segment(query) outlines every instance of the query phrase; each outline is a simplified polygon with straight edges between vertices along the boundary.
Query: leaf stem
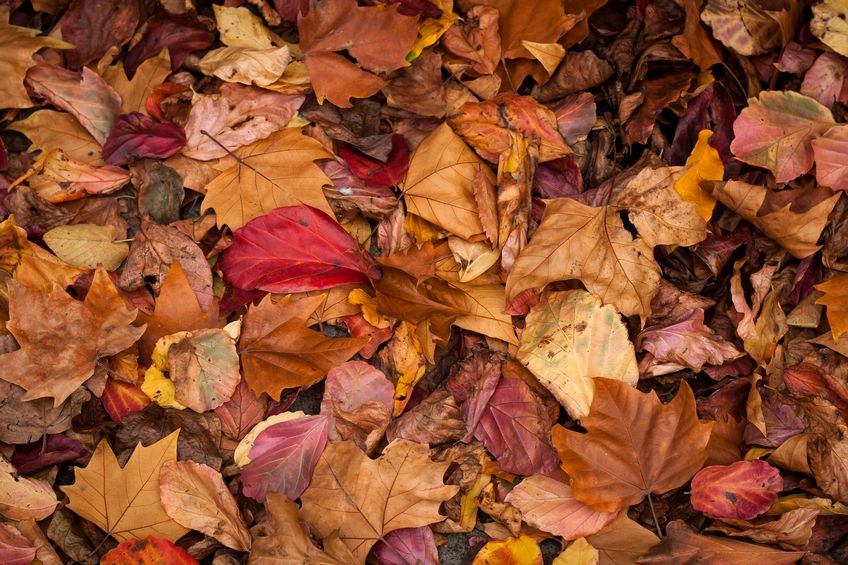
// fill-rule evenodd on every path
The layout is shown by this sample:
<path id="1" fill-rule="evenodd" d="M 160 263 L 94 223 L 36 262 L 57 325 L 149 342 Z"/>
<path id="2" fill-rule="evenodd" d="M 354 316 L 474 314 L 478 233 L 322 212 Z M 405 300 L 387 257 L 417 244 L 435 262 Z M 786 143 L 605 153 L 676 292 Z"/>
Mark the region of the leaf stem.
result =
<path id="1" fill-rule="evenodd" d="M 652 515 L 654 523 L 657 533 L 660 538 L 664 537 L 657 518 L 652 500 L 651 492 L 647 492 L 647 497 L 649 505 Z"/>

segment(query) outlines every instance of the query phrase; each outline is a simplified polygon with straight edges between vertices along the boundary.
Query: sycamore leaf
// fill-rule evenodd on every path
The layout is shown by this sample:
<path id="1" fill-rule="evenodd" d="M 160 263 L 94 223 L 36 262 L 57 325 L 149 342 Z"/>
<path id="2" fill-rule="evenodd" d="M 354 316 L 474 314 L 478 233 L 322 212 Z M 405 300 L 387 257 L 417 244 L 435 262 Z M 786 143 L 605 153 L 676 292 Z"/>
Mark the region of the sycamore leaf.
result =
<path id="1" fill-rule="evenodd" d="M 842 334 L 848 332 L 848 274 L 841 274 L 817 285 L 814 287 L 825 295 L 817 299 L 816 303 L 825 305 L 827 308 L 827 318 L 831 328 L 831 332 L 834 342 L 837 342 Z"/>
<path id="2" fill-rule="evenodd" d="M 73 45 L 49 36 L 38 37 L 40 30 L 8 24 L 8 14 L 0 20 L 0 50 L 3 54 L 0 64 L 0 76 L 4 77 L 3 85 L 0 89 L 0 98 L 6 108 L 28 108 L 34 105 L 30 98 L 23 83 L 28 70 L 38 62 L 32 56 L 39 50 L 46 47 L 57 49 L 71 49 Z"/>
<path id="3" fill-rule="evenodd" d="M 443 477 L 449 462 L 434 463 L 430 459 L 428 446 L 403 440 L 395 440 L 386 447 L 379 459 L 371 460 L 350 441 L 330 443 L 318 463 L 310 485 L 300 498 L 304 503 L 301 511 L 305 520 L 317 535 L 325 539 L 335 533 L 354 555 L 357 563 L 364 564 L 371 547 L 386 534 L 397 529 L 420 527 L 445 519 L 438 511 L 440 504 L 457 494 L 459 487 L 443 484 Z M 359 487 L 364 482 L 371 486 L 367 490 Z"/>
<path id="4" fill-rule="evenodd" d="M 350 565 L 357 560 L 337 537 L 324 540 L 324 551 L 318 548 L 304 531 L 299 519 L 298 505 L 281 495 L 273 492 L 269 494 L 266 506 L 270 518 L 253 530 L 253 544 L 248 565 L 297 565 L 307 563 L 311 565 Z"/>
<path id="5" fill-rule="evenodd" d="M 347 284 L 367 284 L 370 278 L 379 278 L 379 272 L 374 268 L 370 257 L 334 218 L 322 211 L 305 205 L 278 208 L 267 214 L 254 219 L 235 231 L 232 244 L 224 253 L 219 265 L 226 279 L 237 287 L 249 290 L 257 289 L 278 293 L 292 293 L 326 289 Z"/>
<path id="6" fill-rule="evenodd" d="M 125 242 L 115 242 L 116 234 L 114 226 L 110 225 L 82 224 L 75 224 L 57 227 L 44 234 L 44 241 L 58 257 L 71 265 L 87 269 L 95 269 L 100 263 L 108 271 L 113 271 L 118 268 L 129 253 L 129 245 Z"/>
<path id="7" fill-rule="evenodd" d="M 544 475 L 533 475 L 526 478 L 507 495 L 505 500 L 520 510 L 523 518 L 529 525 L 557 536 L 561 536 L 566 540 L 573 540 L 596 533 L 617 518 L 617 514 L 613 512 L 600 512 L 574 498 L 568 484 Z"/>
<path id="8" fill-rule="evenodd" d="M 685 484 L 703 464 L 709 454 L 706 448 L 713 424 L 700 421 L 697 415 L 694 396 L 686 381 L 682 381 L 678 395 L 664 406 L 654 392 L 643 393 L 620 381 L 600 378 L 595 380 L 595 396 L 588 416 L 580 421 L 588 433 L 584 434 L 556 426 L 553 431 L 553 441 L 562 461 L 562 466 L 571 479 L 572 492 L 577 499 L 600 511 L 617 511 L 639 502 L 650 493 L 661 494 Z M 686 445 L 686 457 L 680 457 L 678 451 L 681 445 Z"/>
<path id="9" fill-rule="evenodd" d="M 211 208 L 215 210 L 219 227 L 226 224 L 232 229 L 240 228 L 252 219 L 265 214 L 278 207 L 305 204 L 326 212 L 332 213 L 320 187 L 332 182 L 313 161 L 330 157 L 326 150 L 315 140 L 302 134 L 301 129 L 289 128 L 277 132 L 262 140 L 237 150 L 234 154 L 223 158 L 215 167 L 222 173 L 206 186 L 207 192 L 202 204 L 203 211 Z"/>
<path id="10" fill-rule="evenodd" d="M 58 505 L 58 501 L 50 483 L 41 479 L 22 477 L 18 476 L 15 468 L 4 458 L 0 456 L 0 515 L 10 520 L 41 520 L 51 515 Z"/>
<path id="11" fill-rule="evenodd" d="M 659 544 L 655 545 L 647 555 L 639 559 L 639 564 L 654 565 L 711 565 L 719 563 L 723 565 L 793 565 L 806 553 L 802 552 L 786 552 L 767 547 L 720 537 L 699 535 L 681 521 L 677 520 L 669 523 L 666 529 L 667 534 Z"/>
<path id="12" fill-rule="evenodd" d="M 277 401 L 283 389 L 309 386 L 320 379 L 332 368 L 348 360 L 366 343 L 366 339 L 342 338 L 329 338 L 306 327 L 309 316 L 323 301 L 323 297 L 319 296 L 296 299 L 287 296 L 274 303 L 268 296 L 257 306 L 251 306 L 244 320 L 238 347 L 245 378 L 256 395 L 266 392 Z"/>
<path id="13" fill-rule="evenodd" d="M 32 142 L 31 150 L 39 150 L 44 154 L 50 153 L 54 150 L 61 149 L 68 158 L 92 166 L 98 166 L 106 163 L 102 160 L 100 145 L 76 119 L 68 113 L 51 110 L 38 110 L 24 119 L 8 124 L 7 129 L 17 131 L 27 136 Z"/>
<path id="14" fill-rule="evenodd" d="M 100 565 L 156 565 L 164 563 L 171 565 L 195 565 L 199 563 L 183 549 L 175 545 L 166 539 L 161 539 L 157 537 L 149 536 L 144 539 L 128 539 L 104 555 L 100 561 Z"/>
<path id="15" fill-rule="evenodd" d="M 777 182 L 788 182 L 809 171 L 813 164 L 813 152 L 811 141 L 835 124 L 833 116 L 829 110 L 813 99 L 792 91 L 762 91 L 758 98 L 750 98 L 748 107 L 743 109 L 733 126 L 735 136 L 730 147 L 736 158 L 750 164 L 766 168 L 774 174 Z"/>
<path id="16" fill-rule="evenodd" d="M 160 470 L 165 461 L 176 461 L 178 430 L 148 447 L 138 444 L 126 464 L 122 468 L 107 441 L 103 439 L 98 445 L 87 466 L 75 470 L 76 479 L 74 484 L 62 487 L 63 492 L 68 495 L 70 501 L 67 508 L 93 523 L 120 542 L 147 536 L 156 536 L 173 542 L 184 535 L 188 530 L 169 517 L 160 501 Z"/>
<path id="17" fill-rule="evenodd" d="M 622 512 L 615 520 L 596 534 L 587 537 L 587 541 L 598 550 L 601 563 L 625 564 L 629 565 L 637 563 L 636 559 L 646 554 L 651 547 L 660 542 L 659 538 L 652 532 L 634 521 L 629 519 L 626 512 Z"/>
<path id="18" fill-rule="evenodd" d="M 514 314 L 521 313 L 520 296 L 523 292 L 542 287 L 551 282 L 562 280 L 579 279 L 605 303 L 610 303 L 626 316 L 638 314 L 645 319 L 650 312 L 650 302 L 659 284 L 659 266 L 655 263 L 650 246 L 641 238 L 634 239 L 624 226 L 616 209 L 608 207 L 594 208 L 568 198 L 558 198 L 548 202 L 540 226 L 533 235 L 529 244 L 516 259 L 506 283 L 507 311 Z"/>
<path id="19" fill-rule="evenodd" d="M 848 7 L 839 0 L 824 0 L 813 7 L 813 18 L 810 23 L 810 31 L 828 46 L 841 55 L 848 57 L 848 21 Z"/>
<path id="20" fill-rule="evenodd" d="M 779 493 L 783 488 L 783 481 L 778 470 L 761 459 L 751 461 L 739 461 L 728 466 L 717 465 L 703 468 L 693 477 L 691 485 L 691 501 L 694 509 L 716 518 L 732 518 L 749 520 L 767 511 L 777 499 Z"/>
<path id="21" fill-rule="evenodd" d="M 820 248 L 817 242 L 828 220 L 829 215 L 839 199 L 841 193 L 833 194 L 825 188 L 811 188 L 793 189 L 777 192 L 740 181 L 728 181 L 708 188 L 715 197 L 727 207 L 743 217 L 797 258 L 802 259 L 812 254 Z"/>
<path id="22" fill-rule="evenodd" d="M 306 66 L 319 104 L 326 99 L 335 105 L 344 108 L 351 107 L 350 97 L 363 98 L 374 95 L 386 82 L 368 70 L 375 73 L 388 72 L 408 65 L 405 57 L 416 38 L 418 29 L 417 19 L 399 14 L 397 3 L 385 7 L 369 6 L 358 6 L 355 0 L 323 0 L 314 5 L 307 14 L 298 15 L 300 46 L 304 53 Z M 357 61 L 358 65 L 335 52 L 344 50 Z"/>
<path id="23" fill-rule="evenodd" d="M 170 517 L 184 527 L 199 531 L 216 539 L 226 546 L 238 551 L 250 551 L 250 536 L 235 499 L 228 489 L 220 473 L 205 465 L 189 461 L 170 461 L 163 463 L 159 476 L 159 486 L 162 506 Z"/>
<path id="24" fill-rule="evenodd" d="M 600 555 L 599 551 L 587 542 L 585 538 L 578 538 L 553 560 L 552 565 L 598 565 L 600 562 Z"/>
<path id="25" fill-rule="evenodd" d="M 317 415 L 298 418 L 274 424 L 261 431 L 254 440 L 249 453 L 250 461 L 242 470 L 241 477 L 244 495 L 263 503 L 269 493 L 280 493 L 291 499 L 296 499 L 303 493 L 309 483 L 319 458 L 327 445 L 328 429 L 328 418 L 323 415 Z"/>
<path id="26" fill-rule="evenodd" d="M 9 282 L 10 321 L 8 327 L 21 346 L 19 350 L 0 356 L 0 378 L 20 386 L 27 390 L 24 400 L 53 396 L 57 407 L 94 373 L 97 360 L 118 353 L 133 344 L 144 331 L 144 327 L 131 326 L 138 311 L 127 307 L 104 269 L 98 268 L 84 302 L 75 300 L 57 286 L 49 294 L 28 287 L 16 281 Z"/>
<path id="27" fill-rule="evenodd" d="M 543 558 L 541 550 L 538 544 L 532 537 L 522 534 L 519 538 L 511 537 L 504 540 L 493 540 L 488 542 L 476 555 L 472 565 L 543 565 Z"/>
<path id="28" fill-rule="evenodd" d="M 811 142 L 815 159 L 816 169 L 815 173 L 817 182 L 821 185 L 836 190 L 848 190 L 848 125 L 838 125 L 831 128 Z"/>
<path id="29" fill-rule="evenodd" d="M 543 294 L 539 304 L 532 308 L 526 319 L 526 324 L 516 356 L 576 419 L 588 415 L 594 392 L 593 377 L 618 379 L 632 386 L 636 384 L 639 376 L 633 345 L 629 340 L 627 330 L 614 308 L 609 305 L 602 305 L 598 297 L 588 292 L 576 290 Z"/>
<path id="30" fill-rule="evenodd" d="M 439 126 L 424 139 L 412 155 L 406 177 L 399 186 L 402 190 L 410 213 L 419 216 L 456 235 L 466 239 L 484 232 L 473 190 L 474 178 L 481 172 L 484 176 L 484 180 L 493 186 L 495 178 L 491 171 L 446 123 Z"/>

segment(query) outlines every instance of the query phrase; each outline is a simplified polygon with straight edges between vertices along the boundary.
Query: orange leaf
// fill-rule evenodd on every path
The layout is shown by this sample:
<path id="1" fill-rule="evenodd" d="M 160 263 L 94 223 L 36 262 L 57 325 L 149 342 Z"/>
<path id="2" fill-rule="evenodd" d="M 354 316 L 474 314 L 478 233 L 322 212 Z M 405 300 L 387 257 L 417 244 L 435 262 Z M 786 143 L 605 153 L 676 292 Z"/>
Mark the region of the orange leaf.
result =
<path id="1" fill-rule="evenodd" d="M 142 540 L 137 539 L 125 541 L 107 553 L 100 561 L 101 565 L 158 565 L 166 563 L 170 565 L 195 565 L 199 563 L 183 549 L 166 540 L 149 536 Z"/>

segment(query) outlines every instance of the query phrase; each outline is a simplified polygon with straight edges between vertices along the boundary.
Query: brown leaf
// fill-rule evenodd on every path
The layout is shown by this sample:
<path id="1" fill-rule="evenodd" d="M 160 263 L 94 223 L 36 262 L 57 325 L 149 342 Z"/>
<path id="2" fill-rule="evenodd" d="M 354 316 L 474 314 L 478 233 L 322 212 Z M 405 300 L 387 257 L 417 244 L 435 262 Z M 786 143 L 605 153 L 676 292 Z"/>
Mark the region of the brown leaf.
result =
<path id="1" fill-rule="evenodd" d="M 71 49 L 72 45 L 51 37 L 46 36 L 38 37 L 40 30 L 8 24 L 8 14 L 0 19 L 0 50 L 4 55 L 0 67 L 0 75 L 6 77 L 0 92 L 5 108 L 28 108 L 34 106 L 23 83 L 28 70 L 38 62 L 32 57 L 37 51 L 45 47 L 50 47 L 58 49 Z"/>
<path id="2" fill-rule="evenodd" d="M 500 63 L 501 49 L 501 42 L 499 32 L 499 13 L 497 9 L 481 5 L 474 5 L 467 11 L 464 19 L 450 27 L 445 33 L 442 39 L 442 46 L 452 54 L 467 60 L 471 62 L 471 68 L 476 72 L 482 75 L 487 75 L 493 73 Z"/>
<path id="3" fill-rule="evenodd" d="M 72 393 L 70 397 L 55 408 L 52 402 L 46 398 L 23 402 L 22 397 L 26 394 L 25 389 L 0 379 L 0 441 L 12 444 L 26 444 L 37 440 L 46 434 L 59 434 L 71 428 L 72 419 L 81 413 L 84 404 L 91 398 L 91 393 L 84 388 L 79 388 Z"/>
<path id="4" fill-rule="evenodd" d="M 810 540 L 819 512 L 816 508 L 798 508 L 785 512 L 776 520 L 763 521 L 759 520 L 755 523 L 748 522 L 743 520 L 725 520 L 718 522 L 707 528 L 708 531 L 717 531 L 733 537 L 743 537 L 762 544 L 777 544 L 786 549 L 803 549 Z"/>
<path id="5" fill-rule="evenodd" d="M 651 547 L 655 545 L 660 541 L 655 534 L 628 518 L 626 513 L 621 513 L 618 518 L 596 534 L 587 537 L 587 541 L 598 550 L 602 563 L 620 565 L 635 565 L 638 558 L 648 553 Z"/>
<path id="6" fill-rule="evenodd" d="M 388 105 L 410 111 L 423 116 L 444 117 L 447 103 L 441 73 L 442 56 L 431 50 L 425 50 L 408 68 L 399 70 L 382 90 L 386 96 Z"/>
<path id="7" fill-rule="evenodd" d="M 741 55 L 754 55 L 761 54 L 779 45 L 780 36 L 778 22 L 756 3 L 739 3 L 732 0 L 708 0 L 700 18 L 712 28 L 713 35 L 726 46 L 734 50 Z"/>
<path id="8" fill-rule="evenodd" d="M 457 441 L 466 435 L 466 426 L 460 415 L 459 407 L 453 397 L 445 389 L 439 389 L 428 396 L 411 410 L 408 411 L 399 418 L 391 422 L 386 434 L 388 442 L 399 439 L 434 445 Z"/>
<path id="9" fill-rule="evenodd" d="M 98 268 L 84 302 L 79 302 L 57 287 L 47 294 L 13 281 L 9 283 L 10 319 L 8 327 L 21 345 L 21 349 L 4 355 L 0 364 L 0 378 L 23 387 L 27 391 L 22 400 L 53 397 L 57 407 L 93 374 L 98 359 L 119 353 L 137 341 L 145 328 L 132 326 L 137 314 L 137 310 L 128 308 L 103 269 Z"/>
<path id="10" fill-rule="evenodd" d="M 296 300 L 288 296 L 275 303 L 268 296 L 257 306 L 251 306 L 244 320 L 238 347 L 245 379 L 257 395 L 265 392 L 277 401 L 285 388 L 307 387 L 319 380 L 332 368 L 348 360 L 365 343 L 365 339 L 341 338 L 329 338 L 307 327 L 307 319 L 323 300 L 321 296 L 310 297 Z"/>
<path id="11" fill-rule="evenodd" d="M 351 442 L 329 443 L 319 461 L 309 487 L 300 498 L 303 502 L 302 513 L 305 520 L 320 537 L 325 539 L 337 532 L 339 537 L 356 557 L 356 563 L 364 563 L 371 547 L 386 534 L 397 529 L 424 526 L 445 519 L 438 511 L 440 504 L 458 492 L 458 487 L 443 484 L 443 476 L 449 464 L 432 462 L 426 445 L 396 439 L 384 451 L 379 459 L 371 460 Z M 373 487 L 366 490 L 357 487 L 364 480 Z"/>
<path id="12" fill-rule="evenodd" d="M 693 393 L 684 380 L 676 397 L 664 406 L 654 392 L 646 394 L 621 381 L 599 378 L 595 382 L 595 394 L 589 415 L 580 422 L 589 432 L 583 435 L 558 426 L 553 429 L 553 442 L 562 459 L 562 467 L 569 475 L 574 496 L 598 510 L 617 511 L 639 502 L 650 493 L 661 494 L 685 484 L 702 465 L 708 455 L 706 447 L 713 424 L 698 420 Z M 678 450 L 680 445 L 686 445 L 687 457 L 679 457 Z"/>

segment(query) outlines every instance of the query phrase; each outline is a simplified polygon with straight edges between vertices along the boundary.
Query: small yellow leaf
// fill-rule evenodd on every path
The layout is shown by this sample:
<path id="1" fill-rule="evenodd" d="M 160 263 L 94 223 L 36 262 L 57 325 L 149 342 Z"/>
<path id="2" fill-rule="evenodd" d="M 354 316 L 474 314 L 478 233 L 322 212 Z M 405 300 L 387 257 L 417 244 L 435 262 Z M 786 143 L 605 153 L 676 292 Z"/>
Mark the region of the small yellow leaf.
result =
<path id="1" fill-rule="evenodd" d="M 710 221 L 716 201 L 713 197 L 700 189 L 699 184 L 704 181 L 722 181 L 724 173 L 724 168 L 717 150 L 710 146 L 708 142 L 714 132 L 705 129 L 699 133 L 698 140 L 687 161 L 682 174 L 675 183 L 675 188 L 684 200 L 695 204 L 697 214 L 706 221 Z"/>
<path id="2" fill-rule="evenodd" d="M 46 232 L 43 237 L 44 241 L 59 258 L 73 266 L 86 269 L 95 269 L 99 263 L 108 271 L 115 271 L 129 254 L 129 245 L 125 242 L 115 242 L 116 235 L 114 226 L 110 225 L 82 224 L 71 225 L 59 226 Z"/>
<path id="3" fill-rule="evenodd" d="M 164 373 L 164 372 L 155 366 L 150 366 L 144 374 L 144 380 L 140 387 L 145 394 L 155 403 L 164 408 L 173 408 L 181 410 L 186 408 L 175 400 L 175 385 Z"/>
<path id="4" fill-rule="evenodd" d="M 476 556 L 472 565 L 543 565 L 543 559 L 541 551 L 536 541 L 526 535 L 522 535 L 518 538 L 511 538 L 501 541 L 489 541 Z"/>
<path id="5" fill-rule="evenodd" d="M 598 550 L 588 543 L 585 538 L 580 537 L 570 545 L 558 556 L 553 560 L 552 565 L 598 565 L 600 557 Z"/>
<path id="6" fill-rule="evenodd" d="M 266 49 L 283 44 L 282 40 L 265 26 L 261 19 L 245 7 L 228 7 L 217 5 L 212 5 L 221 42 L 228 47 L 244 47 L 258 49 Z"/>
<path id="7" fill-rule="evenodd" d="M 548 75 L 552 75 L 562 60 L 565 54 L 565 49 L 560 43 L 540 43 L 524 40 L 520 42 L 530 53 L 533 57 L 541 63 Z"/>
<path id="8" fill-rule="evenodd" d="M 453 12 L 453 0 L 434 0 L 431 2 L 442 11 L 441 16 L 437 19 L 429 18 L 423 21 L 419 27 L 418 35 L 409 52 L 406 57 L 407 62 L 411 62 L 418 58 L 423 50 L 427 47 L 436 43 L 447 30 L 458 20 L 458 16 Z"/>
<path id="9" fill-rule="evenodd" d="M 396 418 L 403 412 L 410 398 L 415 385 L 424 375 L 427 366 L 423 361 L 421 344 L 415 332 L 415 326 L 403 320 L 398 326 L 394 336 L 390 342 L 387 350 L 392 360 L 396 373 L 396 379 L 393 414 Z"/>

